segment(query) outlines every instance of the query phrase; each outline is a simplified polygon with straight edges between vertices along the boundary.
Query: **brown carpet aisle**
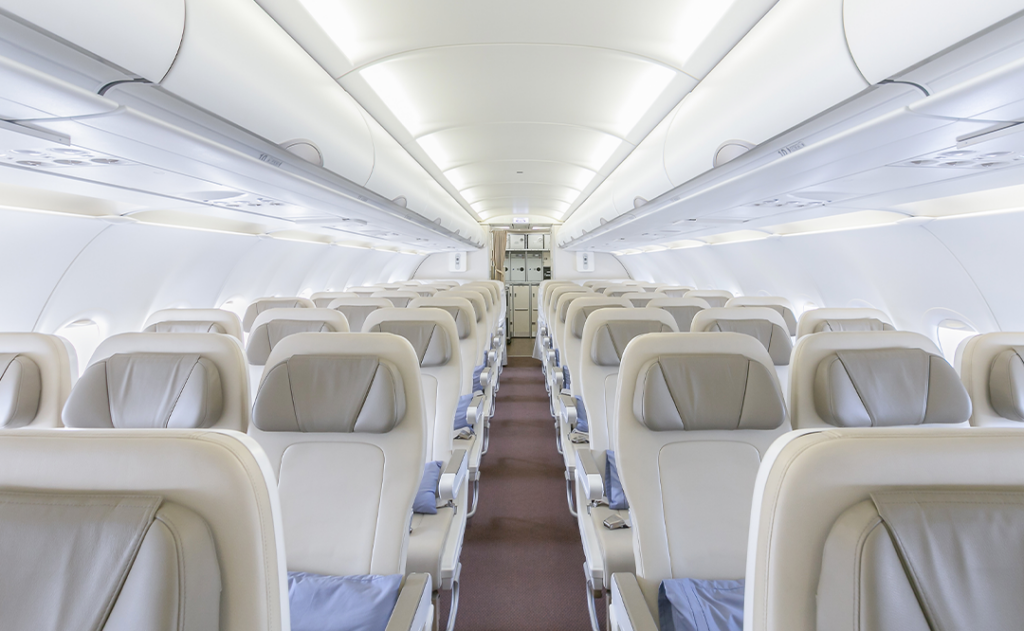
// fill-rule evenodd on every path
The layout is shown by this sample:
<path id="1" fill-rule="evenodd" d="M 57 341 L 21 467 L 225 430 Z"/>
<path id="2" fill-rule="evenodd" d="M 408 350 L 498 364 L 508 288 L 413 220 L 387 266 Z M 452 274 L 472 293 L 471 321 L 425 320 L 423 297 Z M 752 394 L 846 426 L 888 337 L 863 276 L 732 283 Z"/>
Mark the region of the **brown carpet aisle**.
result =
<path id="1" fill-rule="evenodd" d="M 562 457 L 555 448 L 553 422 L 550 416 L 539 361 L 524 357 L 511 357 L 503 372 L 492 424 L 490 448 L 481 465 L 480 507 L 468 525 L 461 559 L 463 565 L 460 607 L 455 628 L 462 631 L 545 630 L 586 631 L 590 629 L 585 597 L 584 560 L 577 524 L 566 508 Z M 441 618 L 446 621 L 446 605 Z"/>

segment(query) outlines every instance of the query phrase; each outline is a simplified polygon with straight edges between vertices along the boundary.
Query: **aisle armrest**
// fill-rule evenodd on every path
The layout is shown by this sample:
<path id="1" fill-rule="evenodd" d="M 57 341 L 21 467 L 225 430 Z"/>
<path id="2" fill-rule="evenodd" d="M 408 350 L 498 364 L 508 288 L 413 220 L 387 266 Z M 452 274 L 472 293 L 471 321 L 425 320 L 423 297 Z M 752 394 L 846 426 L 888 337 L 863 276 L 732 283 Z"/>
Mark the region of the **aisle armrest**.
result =
<path id="1" fill-rule="evenodd" d="M 576 452 L 576 467 L 575 476 L 581 485 L 588 502 L 604 498 L 604 486 L 603 473 L 598 465 L 593 450 L 580 448 Z"/>
<path id="2" fill-rule="evenodd" d="M 614 631 L 657 631 L 658 627 L 652 615 L 634 574 L 628 573 L 617 573 L 612 575 L 611 602 L 612 616 L 615 622 Z"/>
<path id="3" fill-rule="evenodd" d="M 452 451 L 451 456 L 440 476 L 438 484 L 438 494 L 440 499 L 445 502 L 453 501 L 458 497 L 459 491 L 468 473 L 468 452 L 464 449 L 457 449 Z"/>
<path id="4" fill-rule="evenodd" d="M 486 399 L 483 393 L 476 393 L 470 402 L 467 411 L 467 422 L 475 428 L 478 427 L 478 422 L 484 420 L 484 407 Z"/>
<path id="5" fill-rule="evenodd" d="M 570 428 L 574 427 L 578 417 L 575 398 L 570 395 L 562 394 L 558 394 L 558 406 L 559 416 L 562 422 L 568 424 Z"/>
<path id="6" fill-rule="evenodd" d="M 429 574 L 413 573 L 406 577 L 395 606 L 385 631 L 424 631 L 432 627 L 433 619 L 431 602 L 432 588 L 432 582 Z"/>

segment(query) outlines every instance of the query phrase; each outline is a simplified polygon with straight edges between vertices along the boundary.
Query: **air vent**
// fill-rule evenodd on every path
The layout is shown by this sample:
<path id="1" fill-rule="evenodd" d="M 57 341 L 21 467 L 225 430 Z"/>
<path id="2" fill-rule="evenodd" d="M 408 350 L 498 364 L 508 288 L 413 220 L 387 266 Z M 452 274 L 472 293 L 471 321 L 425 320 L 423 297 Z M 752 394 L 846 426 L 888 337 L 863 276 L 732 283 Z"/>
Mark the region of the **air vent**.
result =
<path id="1" fill-rule="evenodd" d="M 1013 151 L 993 151 L 989 152 L 967 149 L 953 149 L 916 157 L 910 160 L 895 163 L 889 166 L 903 167 L 968 169 L 983 170 L 1001 168 L 1021 163 L 1024 159 L 1024 155 Z"/>
<path id="2" fill-rule="evenodd" d="M 26 167 L 48 169 L 62 169 L 78 167 L 102 167 L 134 164 L 133 162 L 109 155 L 82 149 L 62 147 L 58 148 L 34 149 L 17 149 L 4 152 L 0 152 L 0 163 L 6 163 Z"/>

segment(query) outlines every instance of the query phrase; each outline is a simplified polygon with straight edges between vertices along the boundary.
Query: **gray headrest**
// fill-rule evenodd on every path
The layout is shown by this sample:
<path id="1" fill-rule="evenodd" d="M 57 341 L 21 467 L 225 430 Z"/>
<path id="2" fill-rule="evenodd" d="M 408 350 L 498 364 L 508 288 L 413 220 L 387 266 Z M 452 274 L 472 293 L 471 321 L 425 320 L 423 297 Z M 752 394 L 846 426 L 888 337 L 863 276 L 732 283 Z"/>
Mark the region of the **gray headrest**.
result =
<path id="1" fill-rule="evenodd" d="M 367 332 L 379 332 L 390 333 L 401 336 L 410 342 L 416 353 L 421 367 L 433 367 L 445 365 L 451 359 L 452 351 L 452 344 L 446 331 L 432 322 L 395 320 L 380 322 Z"/>
<path id="2" fill-rule="evenodd" d="M 694 304 L 690 306 L 663 306 L 657 307 L 668 312 L 677 323 L 677 327 L 680 332 L 689 332 L 695 315 L 705 308 Z"/>
<path id="3" fill-rule="evenodd" d="M 897 330 L 893 326 L 880 320 L 873 318 L 859 318 L 855 319 L 828 319 L 821 322 L 815 327 L 813 332 L 850 332 L 873 331 L 890 331 Z"/>
<path id="4" fill-rule="evenodd" d="M 763 363 L 739 354 L 688 354 L 663 356 L 639 374 L 634 405 L 634 414 L 645 426 L 654 431 L 697 430 L 776 429 L 787 419 L 782 394 Z"/>
<path id="5" fill-rule="evenodd" d="M 265 364 L 273 348 L 284 338 L 293 334 L 309 332 L 337 332 L 330 322 L 319 320 L 297 320 L 280 319 L 269 321 L 253 330 L 249 338 L 246 352 L 248 362 L 252 365 L 260 366 Z"/>
<path id="6" fill-rule="evenodd" d="M 557 316 L 559 321 L 565 323 L 569 307 L 573 300 L 582 297 L 589 297 L 592 295 L 588 292 L 566 292 L 559 297 L 559 310 Z"/>
<path id="7" fill-rule="evenodd" d="M 396 367 L 374 356 L 294 355 L 270 369 L 260 386 L 253 409 L 252 423 L 262 431 L 334 433 L 385 433 L 391 431 L 405 415 L 405 394 L 400 374 Z"/>
<path id="8" fill-rule="evenodd" d="M 822 420 L 837 427 L 871 427 L 917 425 L 927 423 L 962 423 L 971 416 L 971 402 L 956 372 L 942 357 L 913 348 L 886 348 L 863 350 L 841 350 L 823 359 L 816 369 L 814 388 L 815 408 Z"/>
<path id="9" fill-rule="evenodd" d="M 991 365 L 989 379 L 989 394 L 992 407 L 999 416 L 1013 421 L 1024 421 L 1024 358 L 1024 348 L 1014 347 L 1005 350 L 995 356 Z"/>
<path id="10" fill-rule="evenodd" d="M 40 403 L 42 391 L 41 373 L 38 365 L 26 355 L 14 353 L 1 353 L 0 358 L 0 428 L 13 428 L 27 425 L 35 419 Z"/>
<path id="11" fill-rule="evenodd" d="M 601 303 L 582 307 L 577 313 L 571 324 L 571 332 L 577 339 L 582 339 L 583 330 L 587 319 L 591 314 L 600 309 L 607 308 L 623 308 L 623 304 L 616 302 Z"/>
<path id="12" fill-rule="evenodd" d="M 223 334 L 227 332 L 220 323 L 209 321 L 165 321 L 152 324 L 146 328 L 144 332 L 162 333 L 216 333 Z"/>
<path id="13" fill-rule="evenodd" d="M 261 313 L 270 309 L 283 308 L 302 308 L 307 305 L 299 298 L 270 298 L 258 300 L 250 304 L 246 311 L 242 320 L 243 328 L 248 333 L 256 317 Z"/>
<path id="14" fill-rule="evenodd" d="M 362 326 L 369 315 L 382 307 L 374 305 L 337 305 L 334 309 L 345 316 L 349 324 L 350 330 L 358 332 L 362 330 Z"/>
<path id="15" fill-rule="evenodd" d="M 223 390 L 218 369 L 212 361 L 197 354 L 155 353 L 130 353 L 114 355 L 90 365 L 73 389 L 63 411 L 64 426 L 79 428 L 207 428 L 216 423 L 223 410 Z"/>
<path id="16" fill-rule="evenodd" d="M 610 320 L 600 326 L 595 334 L 594 341 L 591 351 L 591 358 L 594 363 L 600 366 L 619 366 L 624 349 L 633 338 L 649 333 L 672 332 L 671 328 L 659 321 L 653 320 Z"/>
<path id="17" fill-rule="evenodd" d="M 787 331 L 775 323 L 765 320 L 758 319 L 744 320 L 718 319 L 706 331 L 714 331 L 735 332 L 750 335 L 759 340 L 766 349 L 775 365 L 788 365 L 793 350 L 792 341 Z"/>

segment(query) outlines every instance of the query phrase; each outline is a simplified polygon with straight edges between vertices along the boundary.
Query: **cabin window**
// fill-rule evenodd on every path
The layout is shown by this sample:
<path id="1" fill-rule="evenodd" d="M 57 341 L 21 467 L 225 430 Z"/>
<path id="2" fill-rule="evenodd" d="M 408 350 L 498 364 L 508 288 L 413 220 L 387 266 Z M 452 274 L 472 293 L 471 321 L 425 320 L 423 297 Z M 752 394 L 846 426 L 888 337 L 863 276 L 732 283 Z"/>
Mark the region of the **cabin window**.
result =
<path id="1" fill-rule="evenodd" d="M 958 347 L 966 340 L 971 337 L 979 333 L 970 326 L 959 320 L 947 319 L 941 321 L 937 327 L 937 338 L 941 349 L 944 356 L 950 363 L 955 365 L 955 359 Z"/>
<path id="2" fill-rule="evenodd" d="M 101 340 L 101 334 L 99 326 L 96 322 L 90 319 L 80 319 L 67 324 L 58 330 L 55 335 L 63 337 L 74 347 L 77 358 L 77 363 L 75 367 L 79 376 L 83 372 Z"/>

